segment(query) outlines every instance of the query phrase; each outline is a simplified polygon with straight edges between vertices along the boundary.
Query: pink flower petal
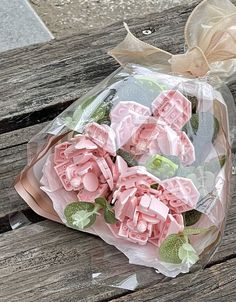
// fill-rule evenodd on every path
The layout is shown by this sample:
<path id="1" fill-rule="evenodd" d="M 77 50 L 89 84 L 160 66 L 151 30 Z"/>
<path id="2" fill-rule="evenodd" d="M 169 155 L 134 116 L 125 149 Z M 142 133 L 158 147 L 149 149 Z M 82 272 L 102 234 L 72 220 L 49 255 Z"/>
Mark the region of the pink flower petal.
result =
<path id="1" fill-rule="evenodd" d="M 56 146 L 55 145 L 54 158 L 54 163 L 57 164 L 63 163 L 67 158 L 65 154 L 65 151 L 71 144 L 67 142 L 60 144 Z"/>
<path id="2" fill-rule="evenodd" d="M 92 173 L 89 173 L 85 174 L 85 175 L 82 180 L 84 187 L 87 191 L 92 192 L 96 191 L 99 185 L 98 176 L 97 178 L 96 174 Z"/>
<path id="3" fill-rule="evenodd" d="M 100 125 L 96 123 L 89 123 L 85 128 L 85 132 L 92 140 L 97 145 L 102 148 L 107 152 L 111 154 L 111 155 L 115 155 L 116 153 L 116 149 L 115 134 L 114 132 L 109 126 L 105 125 Z"/>
<path id="4" fill-rule="evenodd" d="M 161 182 L 162 187 L 163 185 L 164 191 L 162 197 L 164 202 L 172 209 L 177 213 L 182 213 L 184 212 L 195 208 L 200 196 L 200 194 L 191 180 L 185 178 L 177 177 L 173 177 L 175 178 L 168 179 Z"/>
<path id="5" fill-rule="evenodd" d="M 121 101 L 123 102 L 119 102 L 112 110 L 110 114 L 111 122 L 114 123 L 119 123 L 125 116 L 129 116 L 133 113 L 137 114 L 141 116 L 150 116 L 151 114 L 151 112 L 149 108 L 136 102 L 128 101 Z"/>
<path id="6" fill-rule="evenodd" d="M 188 121 L 191 117 L 191 102 L 181 93 L 177 90 L 170 90 L 162 93 L 153 101 L 152 106 L 153 115 L 156 116 L 159 120 L 164 122 L 171 127 L 176 130 L 180 130 Z"/>
<path id="7" fill-rule="evenodd" d="M 110 169 L 106 161 L 102 158 L 98 158 L 96 161 L 103 175 L 111 190 L 113 189 L 113 185 L 114 185 L 112 174 Z"/>

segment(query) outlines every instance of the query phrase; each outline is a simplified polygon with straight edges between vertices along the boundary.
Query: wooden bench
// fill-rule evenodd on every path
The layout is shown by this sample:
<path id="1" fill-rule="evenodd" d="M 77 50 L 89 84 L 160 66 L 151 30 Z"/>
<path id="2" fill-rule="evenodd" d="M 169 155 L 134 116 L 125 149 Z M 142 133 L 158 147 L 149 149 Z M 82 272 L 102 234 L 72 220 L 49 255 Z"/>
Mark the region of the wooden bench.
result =
<path id="1" fill-rule="evenodd" d="M 143 287 L 134 292 L 110 286 L 113 276 L 131 276 L 136 273 L 144 279 L 151 271 L 141 267 L 127 266 L 127 260 L 121 253 L 94 236 L 74 231 L 56 223 L 44 220 L 31 212 L 13 188 L 14 179 L 26 163 L 26 145 L 29 138 L 43 128 L 48 122 L 80 96 L 86 92 L 117 68 L 117 64 L 107 54 L 107 50 L 114 46 L 124 38 L 125 32 L 122 23 L 118 22 L 100 30 L 64 38 L 47 43 L 7 52 L 0 54 L 0 201 L 0 302 L 18 301 L 38 301 L 141 301 L 236 301 L 236 245 L 235 241 L 236 231 L 236 198 L 235 194 L 230 208 L 225 235 L 221 246 L 204 270 L 196 271 L 173 280 L 153 273 L 153 283 L 143 282 Z M 133 33 L 142 39 L 173 53 L 182 52 L 184 47 L 183 29 L 186 21 L 194 5 L 176 7 L 160 14 L 154 14 L 129 20 L 128 23 Z M 21 210 L 34 222 L 22 228 L 10 230 L 8 215 Z M 107 269 L 107 277 L 102 285 L 91 278 L 93 273 L 98 273 L 104 265 Z M 145 29 L 150 29 L 153 34 L 147 35 L 142 34 Z M 236 96 L 236 83 L 230 87 Z M 102 262 L 104 256 L 106 261 Z"/>

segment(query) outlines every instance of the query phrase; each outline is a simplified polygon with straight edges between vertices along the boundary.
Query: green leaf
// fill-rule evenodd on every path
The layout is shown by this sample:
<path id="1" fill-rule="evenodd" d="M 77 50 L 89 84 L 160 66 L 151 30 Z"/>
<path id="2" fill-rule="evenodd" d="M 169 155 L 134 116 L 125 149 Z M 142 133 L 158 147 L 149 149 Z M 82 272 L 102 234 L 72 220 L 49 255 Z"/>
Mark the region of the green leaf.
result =
<path id="1" fill-rule="evenodd" d="M 192 245 L 186 242 L 186 243 L 183 244 L 179 249 L 178 255 L 179 257 L 182 261 L 182 263 L 186 263 L 190 266 L 191 266 L 196 263 L 199 259 L 199 258 L 195 250 L 192 246 Z"/>
<path id="2" fill-rule="evenodd" d="M 103 122 L 108 123 L 110 122 L 110 118 L 109 115 L 110 109 L 111 109 L 109 105 L 105 103 L 102 103 L 91 116 L 91 120 L 96 122 L 100 124 Z"/>
<path id="3" fill-rule="evenodd" d="M 155 81 L 152 77 L 146 76 L 140 76 L 136 77 L 136 79 L 140 84 L 146 88 L 151 90 L 154 91 L 159 94 L 160 93 L 165 90 L 166 90 L 166 86 L 162 84 L 159 84 L 156 79 Z"/>
<path id="4" fill-rule="evenodd" d="M 192 116 L 190 120 L 187 124 L 185 124 L 182 130 L 187 134 L 191 141 L 195 138 L 193 137 L 196 136 L 201 140 L 205 140 L 214 142 L 219 132 L 220 126 L 219 127 L 219 122 L 214 115 L 209 112 L 199 112 L 195 114 L 192 114 Z"/>
<path id="5" fill-rule="evenodd" d="M 183 214 L 185 225 L 186 227 L 191 226 L 197 223 L 201 217 L 202 213 L 196 210 L 191 210 L 189 211 L 188 211 L 184 213 Z"/>
<path id="6" fill-rule="evenodd" d="M 113 224 L 117 222 L 117 220 L 116 220 L 114 211 L 111 208 L 107 207 L 104 210 L 104 218 L 106 222 L 106 223 L 111 224 Z"/>
<path id="7" fill-rule="evenodd" d="M 210 162 L 205 163 L 204 168 L 206 170 L 211 172 L 215 174 L 219 172 L 224 165 L 226 161 L 226 155 L 222 155 L 217 157 L 209 161 Z"/>
<path id="8" fill-rule="evenodd" d="M 68 116 L 64 118 L 64 121 L 68 128 L 74 130 L 74 129 L 81 118 L 82 115 L 87 106 L 88 106 L 95 100 L 96 96 L 92 96 L 83 100 L 74 111 L 72 117 L 68 117 Z"/>
<path id="9" fill-rule="evenodd" d="M 156 154 L 157 155 L 152 156 L 150 160 L 147 162 L 146 166 L 148 170 L 149 171 L 159 178 L 162 179 L 170 178 L 174 176 L 175 176 L 176 172 L 178 169 L 178 165 L 168 158 L 167 157 Z"/>
<path id="10" fill-rule="evenodd" d="M 204 233 L 209 231 L 213 228 L 212 227 L 208 228 L 195 228 L 187 227 L 185 228 L 184 229 L 183 234 L 186 235 L 196 235 Z"/>
<path id="11" fill-rule="evenodd" d="M 159 253 L 160 257 L 161 260 L 168 263 L 172 263 L 177 264 L 182 262 L 182 261 L 179 257 L 179 250 L 182 245 L 186 242 L 184 237 L 183 235 L 173 234 L 171 235 L 169 235 L 163 242 L 160 247 Z"/>
<path id="12" fill-rule="evenodd" d="M 103 197 L 99 197 L 95 199 L 95 203 L 99 205 L 103 208 L 106 208 L 107 206 L 107 200 Z"/>
<path id="13" fill-rule="evenodd" d="M 112 101 L 117 92 L 116 89 L 110 89 L 108 94 L 103 101 L 98 107 L 91 117 L 92 120 L 100 124 L 105 124 L 110 125 L 111 121 L 110 120 L 110 113 L 113 103 Z"/>
<path id="14" fill-rule="evenodd" d="M 221 168 L 225 165 L 226 159 L 226 155 L 223 155 L 218 157 Z"/>
<path id="15" fill-rule="evenodd" d="M 95 95 L 85 98 L 78 106 L 74 111 L 72 118 L 65 117 L 64 120 L 66 124 L 70 129 L 74 130 L 78 125 L 79 122 L 81 126 L 90 121 L 96 122 L 100 124 L 103 123 L 110 125 L 110 119 L 109 115 L 112 105 L 113 105 L 112 100 L 116 93 L 116 89 L 111 89 L 108 91 L 104 90 L 99 92 Z"/>
<path id="16" fill-rule="evenodd" d="M 77 211 L 76 213 L 71 216 L 73 220 L 73 223 L 72 223 L 74 227 L 80 229 L 84 229 L 89 227 L 95 223 L 96 219 L 96 213 L 92 212 L 88 212 L 84 210 L 80 210 L 82 211 Z"/>
<path id="17" fill-rule="evenodd" d="M 157 190 L 158 190 L 158 189 L 160 185 L 161 184 L 155 183 L 154 183 L 150 185 L 151 188 Z"/>
<path id="18" fill-rule="evenodd" d="M 129 167 L 136 166 L 138 165 L 138 162 L 137 161 L 132 154 L 124 150 L 120 149 L 118 150 L 117 151 L 117 155 L 121 156 L 126 162 Z"/>
<path id="19" fill-rule="evenodd" d="M 82 229 L 90 227 L 96 220 L 96 218 L 97 212 L 93 210 L 95 210 L 95 206 L 93 203 L 87 202 L 75 202 L 68 204 L 64 211 L 64 214 L 67 221 L 67 223 L 70 227 L 78 229 Z"/>
<path id="20" fill-rule="evenodd" d="M 186 98 L 191 102 L 192 106 L 192 113 L 196 113 L 198 104 L 198 100 L 196 96 L 185 95 Z"/>
<path id="21" fill-rule="evenodd" d="M 81 104 L 79 104 L 79 105 L 76 109 L 73 115 L 73 122 L 76 124 L 78 122 L 82 115 L 85 109 L 92 104 L 92 102 L 96 99 L 97 95 L 93 95 L 95 96 L 91 96 L 83 100 Z"/>

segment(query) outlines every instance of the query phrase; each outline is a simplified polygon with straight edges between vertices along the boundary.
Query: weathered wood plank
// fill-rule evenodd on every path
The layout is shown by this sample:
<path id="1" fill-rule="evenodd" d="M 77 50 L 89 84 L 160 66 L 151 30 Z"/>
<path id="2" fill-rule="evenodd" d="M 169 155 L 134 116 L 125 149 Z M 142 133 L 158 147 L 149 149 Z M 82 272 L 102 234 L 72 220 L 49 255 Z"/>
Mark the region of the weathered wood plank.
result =
<path id="1" fill-rule="evenodd" d="M 13 187 L 15 179 L 19 172 L 22 170 L 26 163 L 26 143 L 6 150 L 1 150 L 0 153 L 1 166 L 0 167 L 0 180 L 1 178 L 0 185 L 0 217 L 4 216 L 9 213 L 27 208 L 26 203 L 20 198 L 16 192 Z"/>
<path id="2" fill-rule="evenodd" d="M 126 258 L 121 253 L 98 238 L 94 236 L 71 230 L 61 225 L 48 221 L 42 222 L 25 227 L 21 229 L 5 233 L 0 235 L 0 283 L 1 301 L 76 301 L 106 301 L 119 295 L 118 301 L 169 301 L 173 299 L 180 301 L 183 297 L 189 301 L 199 301 L 196 297 L 211 299 L 210 292 L 217 301 L 225 301 L 218 298 L 220 297 L 226 298 L 227 290 L 230 290 L 231 295 L 236 293 L 234 288 L 236 279 L 234 271 L 235 259 L 235 221 L 228 229 L 222 245 L 212 260 L 212 264 L 221 262 L 228 258 L 228 261 L 208 267 L 204 272 L 198 271 L 170 281 L 159 275 L 154 275 L 152 270 L 131 265 L 127 266 Z M 120 275 L 124 277 L 130 276 L 135 273 L 143 280 L 146 276 L 146 287 L 149 283 L 148 274 L 153 278 L 152 287 L 124 297 L 120 297 L 128 291 L 101 285 L 112 284 L 114 278 Z M 106 272 L 106 277 L 102 283 L 93 284 L 91 277 L 93 273 L 99 273 Z"/>
<path id="3" fill-rule="evenodd" d="M 33 279 L 32 283 L 27 283 L 28 289 L 26 292 L 22 293 L 19 289 L 20 285 L 16 289 L 15 295 L 19 296 L 26 297 L 24 301 L 37 301 L 32 298 L 38 295 L 40 301 L 48 301 L 50 296 L 50 301 L 72 301 L 79 295 L 84 296 L 87 292 L 87 290 L 92 293 L 95 297 L 89 297 L 90 301 L 97 301 L 110 298 L 116 295 L 120 296 L 127 291 L 113 291 L 109 288 L 106 288 L 107 292 L 105 298 L 99 294 L 104 291 L 104 288 L 96 287 L 96 289 L 88 287 L 88 283 L 80 281 L 85 277 L 80 279 L 76 275 L 81 273 L 75 268 L 75 263 L 69 262 L 68 266 L 58 269 L 58 267 L 52 269 L 52 273 L 50 275 L 46 275 L 47 269 L 39 276 L 43 281 L 42 283 L 38 283 L 38 279 Z M 12 187 L 11 183 L 14 173 L 17 174 L 24 164 L 25 159 L 24 158 L 26 144 L 21 145 L 2 150 L 0 152 L 8 150 L 7 156 L 3 155 L 4 165 L 2 165 L 0 169 L 3 176 L 6 189 L 1 191 L 0 202 L 4 203 L 8 199 L 13 202 L 11 207 L 6 211 L 20 209 L 19 198 Z M 0 255 L 4 255 L 4 259 L 9 257 L 8 253 L 10 250 L 12 259 L 7 265 L 15 267 L 15 260 L 22 269 L 22 264 L 17 255 L 23 252 L 14 248 L 18 245 L 25 248 L 31 250 L 32 246 L 30 242 L 33 242 L 35 247 L 40 255 L 43 255 L 48 248 L 46 245 L 43 250 L 39 250 L 39 242 L 34 236 L 35 233 L 34 226 L 30 226 L 32 234 L 28 241 L 22 241 L 22 237 L 28 237 L 27 231 L 18 239 L 18 233 L 13 232 L 5 234 L 8 238 L 6 246 L 12 247 L 7 251 L 0 246 Z M 227 222 L 227 226 L 225 236 L 222 245 L 210 263 L 218 263 L 230 258 L 235 257 L 236 213 L 236 196 L 234 196 L 234 201 L 230 208 L 230 212 Z M 32 255 L 32 260 L 30 257 L 30 264 L 25 263 L 29 268 L 23 276 L 16 274 L 16 277 L 21 280 L 31 278 L 31 265 L 35 258 L 35 255 Z M 58 248 L 62 250 L 62 246 L 67 245 L 67 241 L 65 239 L 67 235 L 70 242 L 74 237 L 70 237 L 71 230 L 66 230 L 62 227 L 65 232 L 65 237 L 64 237 L 65 243 L 60 243 Z M 6 301 L 15 301 L 16 297 L 14 296 L 6 296 Z M 48 283 L 48 279 L 53 281 L 53 293 L 51 293 L 51 289 Z M 63 281 L 69 284 L 65 289 L 65 291 L 58 288 L 63 287 Z M 47 242 L 48 238 L 47 235 L 43 234 L 41 240 L 45 240 Z M 54 232 L 55 225 L 49 225 L 50 231 Z M 7 279 L 11 285 L 13 281 L 15 285 L 16 280 Z M 54 256 L 52 257 L 57 257 L 58 251 L 53 253 L 49 250 Z M 53 236 L 51 237 L 55 237 L 57 232 L 57 227 Z M 49 297 L 46 295 L 48 290 L 50 293 Z M 15 272 L 8 271 L 12 274 L 15 275 Z M 40 293 L 45 292 L 45 297 Z M 22 202 L 22 208 L 24 208 L 24 202 Z M 65 296 L 69 300 L 63 300 Z M 1 236 L 0 238 L 0 242 L 3 242 Z M 225 286 L 222 291 L 225 293 Z M 27 250 L 24 254 L 28 255 Z M 89 237 L 90 239 L 90 235 L 83 235 Z M 54 244 L 58 246 L 58 242 Z M 2 267 L 1 261 L 0 263 L 0 267 Z M 106 247 L 109 249 L 112 247 Z"/>
<path id="4" fill-rule="evenodd" d="M 16 50 L 2 54 L 0 64 L 0 80 L 0 94 L 1 98 L 0 107 L 0 132 L 6 131 L 52 118 L 74 99 L 86 90 L 90 88 L 114 69 L 113 60 L 106 57 L 105 50 L 117 44 L 125 35 L 123 27 L 119 22 L 101 32 L 91 33 L 62 39 L 44 45 Z M 0 149 L 16 145 L 12 150 L 7 149 L 0 152 L 1 163 L 0 172 L 1 183 L 0 218 L 13 210 L 24 209 L 26 205 L 11 188 L 15 177 L 26 164 L 26 147 L 24 143 L 41 128 L 41 123 L 30 127 L 16 130 L 9 133 L 0 135 Z M 129 23 L 134 33 L 140 36 L 143 28 L 149 27 L 153 29 L 153 34 L 143 39 L 173 52 L 179 52 L 183 46 L 183 27 L 192 7 L 181 7 L 172 9 L 161 15 L 153 14 L 147 17 L 132 19 Z M 34 115 L 39 115 L 39 118 Z"/>
<path id="5" fill-rule="evenodd" d="M 19 145 L 27 143 L 31 138 L 45 127 L 48 123 L 49 122 L 45 122 L 45 123 L 36 124 L 32 126 L 23 128 L 9 132 L 1 134 L 0 135 L 0 150 L 11 147 L 17 145 Z"/>
<path id="6" fill-rule="evenodd" d="M 5 133 L 0 135 L 0 201 L 0 218 L 12 212 L 27 209 L 28 207 L 26 203 L 22 199 L 16 192 L 13 187 L 14 182 L 16 177 L 24 167 L 27 162 L 27 143 L 30 138 L 41 130 L 48 123 L 43 123 L 16 130 L 11 132 Z M 1 222 L 0 225 L 1 228 Z"/>
<path id="7" fill-rule="evenodd" d="M 85 87 L 90 88 L 114 69 L 114 64 L 105 54 L 105 49 L 114 46 L 124 37 L 125 33 L 120 23 L 116 23 L 104 31 L 66 38 L 44 45 L 17 50 L 2 54 L 0 63 L 3 67 L 0 74 L 4 79 L 0 83 L 0 96 L 2 96 L 0 104 L 0 133 L 6 131 L 52 118 L 80 94 Z M 26 146 L 22 145 L 33 135 L 42 128 L 41 123 L 32 126 L 0 135 L 0 158 L 2 160 L 0 170 L 0 188 L 1 192 L 0 203 L 0 218 L 13 210 L 24 209 L 26 205 L 21 199 L 11 188 L 16 176 L 24 166 L 26 162 Z M 149 27 L 153 29 L 153 34 L 148 37 L 142 37 L 147 41 L 176 53 L 183 47 L 183 27 L 192 7 L 181 7 L 169 10 L 164 14 L 159 15 L 155 14 L 145 17 L 132 19 L 129 23 L 133 32 L 140 36 L 143 28 Z M 1 150 L 1 149 L 16 145 L 12 150 Z M 64 95 L 63 104 L 61 102 L 61 94 Z M 101 69 L 98 68 L 98 60 L 101 65 Z M 78 73 L 72 75 L 76 68 Z M 35 114 L 39 114 L 40 118 L 36 118 Z M 100 59 L 96 58 L 97 52 Z M 53 111 L 52 116 L 48 111 Z M 26 85 L 34 85 L 30 88 Z M 58 80 L 63 78 L 62 83 Z M 99 78 L 95 78 L 97 73 Z M 53 81 L 55 76 L 57 80 Z"/>
<path id="8" fill-rule="evenodd" d="M 176 301 L 201 302 L 199 301 L 215 302 L 236 301 L 236 273 L 235 275 L 236 257 L 227 261 L 204 270 L 188 275 L 183 276 L 165 283 L 157 283 L 150 287 L 134 293 L 126 295 L 117 299 L 109 300 L 113 302 L 124 302 L 133 301 L 137 302 L 154 301 L 163 302 Z"/>
<path id="9" fill-rule="evenodd" d="M 161 301 L 180 300 L 184 299 L 188 301 L 236 301 L 235 253 L 236 195 L 230 210 L 225 237 L 220 248 L 205 271 L 193 273 L 167 282 L 161 282 L 157 279 L 154 286 L 136 293 L 128 294 L 127 290 L 92 285 L 90 278 L 92 272 L 98 273 L 100 267 L 107 266 L 109 279 L 117 275 L 135 271 L 133 266 L 125 266 L 124 257 L 114 248 L 105 244 L 99 238 L 70 230 L 60 225 L 46 221 L 0 235 L 0 283 L 1 301 L 107 301 L 115 297 L 120 297 L 113 301 Z M 120 22 L 101 32 L 93 33 L 68 38 L 38 47 L 23 49 L 4 54 L 1 58 L 0 65 L 0 95 L 2 101 L 0 105 L 0 133 L 51 119 L 75 99 L 89 89 L 114 70 L 115 66 L 105 53 L 107 49 L 112 47 L 120 41 L 125 34 Z M 26 141 L 41 128 L 40 124 L 22 130 L 18 130 L 0 136 L 0 217 L 12 211 L 23 209 L 27 206 L 17 195 L 12 187 L 13 180 L 26 163 Z M 133 19 L 129 23 L 133 32 L 141 38 L 143 29 L 151 27 L 155 31 L 152 35 L 143 39 L 173 52 L 179 52 L 183 46 L 183 26 L 189 13 L 192 8 L 180 7 L 160 16 L 153 14 L 147 17 Z M 98 255 L 101 250 L 106 259 L 105 263 Z M 140 269 L 142 274 L 147 275 L 148 271 Z"/>
<path id="10" fill-rule="evenodd" d="M 108 57 L 107 50 L 112 48 L 123 39 L 125 35 L 125 31 L 122 23 L 118 22 L 102 30 L 81 35 L 76 35 L 58 40 L 39 46 L 34 46 L 16 50 L 1 54 L 0 69 L 0 96 L 1 100 L 0 107 L 0 132 L 5 132 L 48 120 L 54 117 L 72 102 L 87 91 L 113 71 L 117 66 L 112 58 Z M 183 32 L 185 23 L 194 6 L 193 4 L 188 6 L 181 6 L 168 10 L 161 14 L 151 14 L 147 16 L 132 19 L 128 21 L 132 32 L 146 41 L 173 53 L 177 53 L 183 50 L 184 44 Z M 144 36 L 142 31 L 147 28 L 151 28 L 154 32 L 148 36 Z"/>
<path id="11" fill-rule="evenodd" d="M 26 143 L 18 145 L 11 148 L 7 148 L 0 151 L 0 163 L 1 161 L 0 170 L 0 218 L 12 212 L 22 210 L 28 208 L 27 204 L 24 202 L 14 189 L 13 185 L 16 177 L 22 169 L 23 169 L 27 162 L 26 151 Z"/>
<path id="12" fill-rule="evenodd" d="M 47 123 L 37 124 L 33 126 L 17 130 L 7 133 L 0 135 L 0 141 L 2 142 L 0 150 L 0 214 L 0 218 L 5 216 L 10 213 L 16 211 L 24 210 L 28 208 L 27 204 L 22 199 L 16 192 L 13 187 L 14 182 L 16 177 L 24 167 L 27 162 L 26 150 L 27 146 L 26 144 L 27 140 L 43 128 Z M 236 195 L 234 198 L 236 201 Z"/>
<path id="13" fill-rule="evenodd" d="M 76 301 L 103 301 L 107 299 L 128 292 L 126 290 L 109 287 L 102 287 L 97 284 L 93 285 L 92 278 L 92 274 L 104 272 L 104 268 L 106 268 L 106 278 L 113 278 L 120 274 L 124 276 L 132 274 L 134 266 L 127 266 L 127 261 L 125 257 L 113 247 L 107 245 L 98 238 L 90 235 L 68 229 L 61 225 L 48 221 L 44 221 L 27 227 L 0 235 L 0 283 L 1 301 Z M 157 276 L 158 280 L 162 279 L 162 276 Z"/>

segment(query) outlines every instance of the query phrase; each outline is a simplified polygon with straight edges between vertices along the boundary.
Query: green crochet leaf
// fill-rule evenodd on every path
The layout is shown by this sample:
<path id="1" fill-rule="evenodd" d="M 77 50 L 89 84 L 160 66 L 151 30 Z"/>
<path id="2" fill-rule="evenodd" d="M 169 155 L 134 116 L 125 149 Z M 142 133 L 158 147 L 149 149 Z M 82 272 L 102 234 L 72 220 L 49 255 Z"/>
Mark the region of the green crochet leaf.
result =
<path id="1" fill-rule="evenodd" d="M 163 242 L 160 247 L 159 254 L 162 261 L 169 263 L 177 264 L 182 262 L 182 261 L 179 256 L 179 250 L 180 248 L 186 241 L 183 235 L 171 234 L 173 235 L 169 235 Z"/>
<path id="2" fill-rule="evenodd" d="M 82 229 L 82 230 L 89 227 L 95 223 L 96 219 L 97 211 L 95 210 L 95 206 L 93 203 L 87 202 L 74 202 L 66 206 L 64 213 L 68 226 L 69 226 L 76 229 Z"/>

